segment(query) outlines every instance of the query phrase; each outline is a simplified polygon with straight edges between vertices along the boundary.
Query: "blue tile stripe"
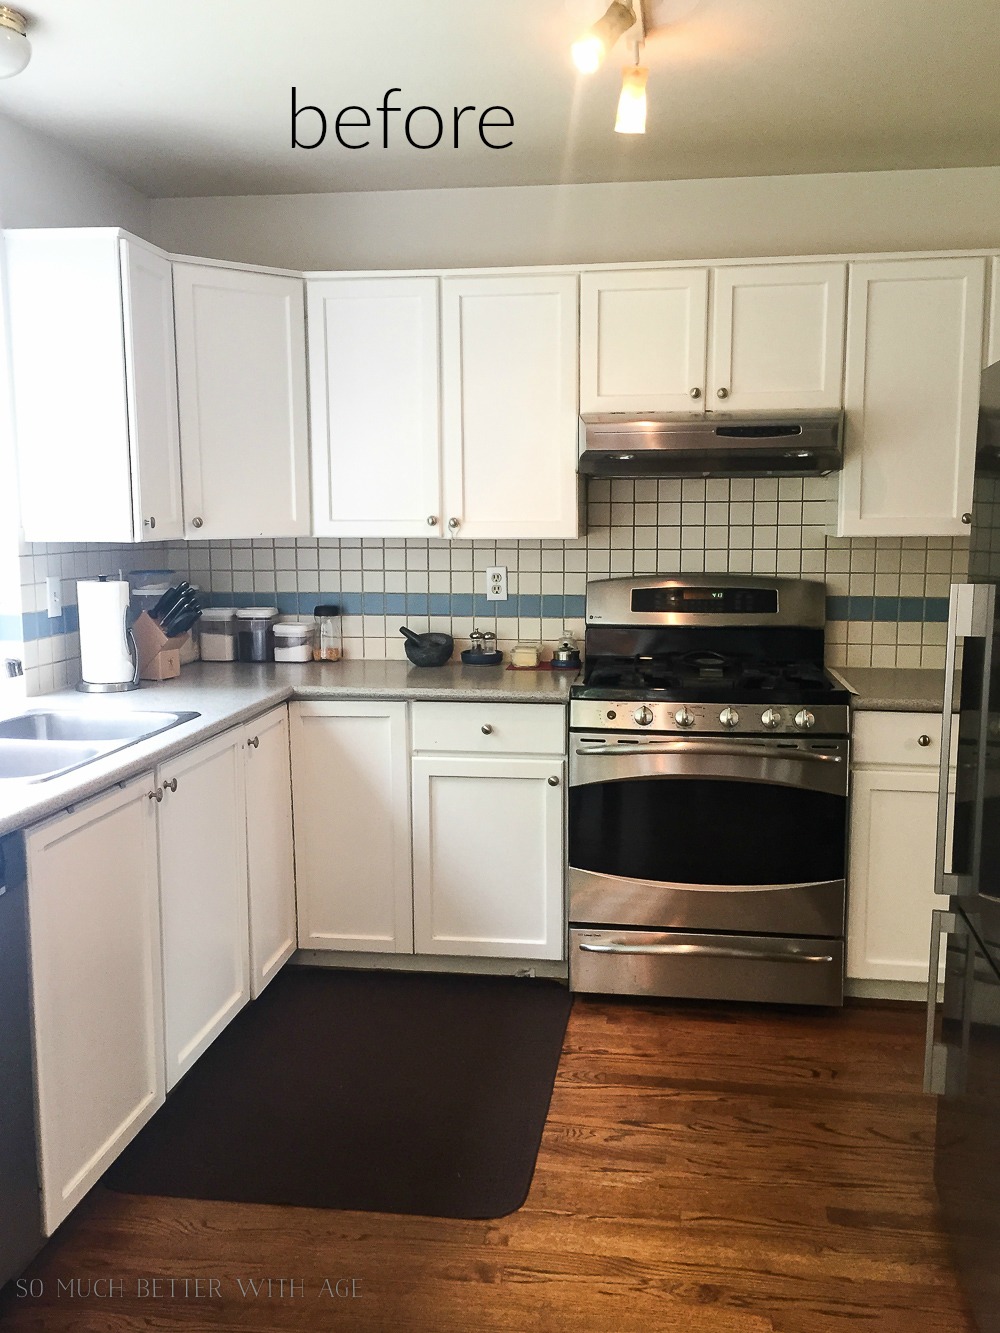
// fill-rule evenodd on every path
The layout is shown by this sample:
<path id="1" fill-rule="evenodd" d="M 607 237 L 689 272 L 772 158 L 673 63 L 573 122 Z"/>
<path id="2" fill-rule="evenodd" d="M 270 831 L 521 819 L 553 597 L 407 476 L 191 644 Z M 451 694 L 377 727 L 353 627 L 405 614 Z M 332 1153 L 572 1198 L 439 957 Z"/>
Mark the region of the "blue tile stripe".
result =
<path id="1" fill-rule="evenodd" d="M 581 620 L 585 612 L 585 598 L 581 595 L 515 595 L 502 602 L 488 602 L 484 594 L 341 592 L 331 590 L 323 593 L 288 593 L 266 594 L 226 593 L 207 594 L 206 604 L 246 606 L 277 605 L 281 614 L 311 616 L 316 605 L 330 601 L 340 606 L 343 615 L 432 616 L 471 618 Z M 826 614 L 829 621 L 903 621 L 948 622 L 948 597 L 833 596 L 826 598 Z M 31 641 L 77 631 L 79 626 L 77 605 L 67 605 L 60 617 L 50 618 L 45 611 L 0 616 L 0 639 Z"/>

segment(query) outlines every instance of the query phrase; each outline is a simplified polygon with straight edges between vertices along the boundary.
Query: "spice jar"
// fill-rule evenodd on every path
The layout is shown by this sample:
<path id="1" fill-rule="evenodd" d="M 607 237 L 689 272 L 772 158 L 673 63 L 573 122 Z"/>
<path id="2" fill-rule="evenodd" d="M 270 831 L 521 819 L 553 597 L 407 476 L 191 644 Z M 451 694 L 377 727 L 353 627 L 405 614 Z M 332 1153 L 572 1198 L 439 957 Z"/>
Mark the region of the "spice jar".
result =
<path id="1" fill-rule="evenodd" d="M 342 642 L 340 616 L 340 607 L 334 604 L 323 604 L 315 607 L 314 614 L 316 629 L 312 653 L 314 660 L 335 662 L 342 658 Z"/>

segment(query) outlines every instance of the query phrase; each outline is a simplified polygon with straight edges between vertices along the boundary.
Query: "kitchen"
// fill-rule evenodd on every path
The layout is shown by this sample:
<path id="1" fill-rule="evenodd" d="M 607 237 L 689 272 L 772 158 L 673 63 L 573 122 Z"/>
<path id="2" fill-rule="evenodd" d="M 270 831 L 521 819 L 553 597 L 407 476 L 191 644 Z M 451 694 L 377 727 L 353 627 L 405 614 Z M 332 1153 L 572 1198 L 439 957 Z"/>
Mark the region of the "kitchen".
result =
<path id="1" fill-rule="evenodd" d="M 848 991 L 914 1000 L 923 993 L 929 927 L 924 916 L 901 940 L 889 898 L 868 891 L 864 871 L 884 877 L 903 842 L 918 863 L 933 861 L 940 712 L 949 585 L 967 575 L 968 541 L 962 539 L 962 508 L 925 458 L 922 525 L 886 527 L 886 514 L 866 521 L 851 496 L 849 467 L 825 477 L 593 479 L 587 484 L 587 523 L 576 529 L 575 485 L 570 493 L 555 470 L 537 491 L 549 509 L 534 511 L 530 535 L 509 522 L 504 532 L 489 505 L 521 501 L 523 478 L 541 458 L 508 433 L 507 467 L 470 470 L 462 530 L 456 540 L 416 536 L 437 516 L 442 528 L 460 512 L 449 493 L 427 500 L 414 472 L 393 476 L 386 468 L 361 475 L 356 495 L 324 491 L 313 474 L 313 496 L 331 494 L 341 510 L 308 519 L 297 535 L 198 535 L 184 526 L 166 541 L 132 544 L 134 513 L 115 513 L 117 535 L 51 536 L 19 549 L 7 545 L 3 611 L 4 656 L 23 660 L 29 698 L 74 683 L 79 657 L 73 612 L 49 617 L 46 579 L 58 578 L 68 608 L 77 578 L 157 567 L 197 583 L 216 604 L 277 605 L 283 615 L 310 615 L 315 604 L 337 601 L 343 611 L 344 663 L 306 668 L 318 682 L 345 667 L 334 689 L 342 690 L 351 670 L 397 684 L 407 678 L 398 626 L 451 633 L 463 648 L 474 628 L 492 630 L 508 656 L 517 643 L 544 643 L 546 656 L 566 632 L 581 641 L 588 580 L 663 573 L 820 578 L 826 584 L 826 663 L 854 683 L 869 681 L 867 706 L 855 714 L 854 800 L 866 793 L 871 834 L 867 858 L 852 876 L 850 909 L 862 951 L 852 959 L 848 922 Z M 937 389 L 948 374 L 950 420 L 934 426 L 967 440 L 994 269 L 995 170 L 955 164 L 950 170 L 268 196 L 249 173 L 241 197 L 163 197 L 152 203 L 11 121 L 0 222 L 14 231 L 25 227 L 121 227 L 162 252 L 233 264 L 279 267 L 316 276 L 310 292 L 331 307 L 353 282 L 409 284 L 425 322 L 420 349 L 442 378 L 439 426 L 427 427 L 427 394 L 420 398 L 424 415 L 384 390 L 387 381 L 414 393 L 424 392 L 402 374 L 399 345 L 385 344 L 379 363 L 356 326 L 323 371 L 336 375 L 341 392 L 356 388 L 344 411 L 361 438 L 371 438 L 364 406 L 377 400 L 421 438 L 393 464 L 401 474 L 436 428 L 448 436 L 455 345 L 448 346 L 450 311 L 462 302 L 473 323 L 491 282 L 520 280 L 537 284 L 514 293 L 522 302 L 517 333 L 555 369 L 547 383 L 570 388 L 553 404 L 555 393 L 535 396 L 538 410 L 557 414 L 560 440 L 571 422 L 574 459 L 580 410 L 678 410 L 677 404 L 587 402 L 587 337 L 600 330 L 593 313 L 618 274 L 634 272 L 651 293 L 683 290 L 700 313 L 700 340 L 690 352 L 702 357 L 696 378 L 679 376 L 685 397 L 691 387 L 724 388 L 703 378 L 724 307 L 715 297 L 729 276 L 746 282 L 753 269 L 790 270 L 805 265 L 819 278 L 823 292 L 840 291 L 839 336 L 851 391 L 866 351 L 851 344 L 860 322 L 843 300 L 851 266 L 851 299 L 878 311 L 900 266 L 953 265 L 948 271 L 909 267 L 914 292 L 942 276 L 955 296 L 927 337 L 955 339 L 956 321 L 965 330 L 958 381 L 953 367 L 920 364 L 920 375 Z M 469 761 L 465 746 L 414 746 L 412 774 Z M 92 498 L 95 513 L 122 478 L 110 466 L 108 433 L 87 434 L 86 456 L 102 459 L 107 486 Z M 278 488 L 254 491 L 254 467 L 229 471 L 227 498 L 274 502 Z M 497 457 L 496 436 L 489 434 L 488 381 L 472 406 L 485 458 Z M 539 344 L 537 311 L 555 308 L 570 330 L 562 341 Z M 871 325 L 880 348 L 900 343 L 908 308 Z M 140 774 L 142 757 L 180 754 L 181 739 L 171 749 L 123 751 L 115 774 Z M 485 570 L 507 570 L 508 604 L 486 602 Z M 310 336 L 311 431 L 322 430 L 315 359 L 321 352 Z M 177 685 L 186 701 L 177 705 L 206 713 L 194 698 L 199 670 L 185 666 Z M 563 761 L 552 749 L 534 753 L 541 790 Z M 50 459 L 34 494 L 56 496 L 60 465 Z M 384 762 L 408 767 L 388 716 Z M 383 502 L 382 528 L 363 530 L 368 515 L 359 503 Z M 887 808 L 906 820 L 905 832 L 880 838 Z M 627 342 L 615 365 L 642 366 L 642 346 Z M 356 462 L 329 435 L 327 467 Z M 864 677 L 865 668 L 900 668 L 893 686 Z M 497 363 L 498 345 L 485 340 L 474 350 L 482 364 Z M 51 814 L 34 784 L 28 812 L 41 819 Z M 186 474 L 182 520 L 213 517 L 191 506 Z M 391 867 L 386 868 L 384 905 L 399 904 Z M 537 947 L 536 970 L 566 965 Z M 892 365 L 882 381 L 899 393 L 901 375 Z M 892 892 L 905 892 L 908 871 L 896 871 Z M 608 226 L 639 208 L 639 224 Z M 14 115 L 17 79 L 3 87 Z M 526 762 L 522 752 L 501 752 L 504 763 Z M 442 703 L 430 696 L 409 705 L 414 710 Z M 788 226 L 775 231 L 775 210 L 789 217 Z M 5 712 L 20 712 L 24 700 L 5 701 Z M 576 356 L 576 318 L 582 325 L 580 359 Z M 542 690 L 554 690 L 553 673 L 544 673 Z M 528 691 L 518 708 L 541 702 Z M 51 357 L 59 326 L 49 325 Z"/>

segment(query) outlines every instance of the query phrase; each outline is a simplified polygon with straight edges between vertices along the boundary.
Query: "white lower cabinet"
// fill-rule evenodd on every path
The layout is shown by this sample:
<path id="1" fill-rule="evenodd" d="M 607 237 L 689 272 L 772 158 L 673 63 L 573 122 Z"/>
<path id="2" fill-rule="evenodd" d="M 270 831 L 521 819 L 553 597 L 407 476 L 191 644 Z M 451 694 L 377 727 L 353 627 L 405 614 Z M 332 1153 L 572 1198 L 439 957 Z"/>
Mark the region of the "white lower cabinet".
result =
<path id="1" fill-rule="evenodd" d="M 155 812 L 147 776 L 27 831 L 26 840 L 37 1094 L 44 1229 L 50 1235 L 164 1101 L 163 1017 Z"/>
<path id="2" fill-rule="evenodd" d="M 406 954 L 412 951 L 412 919 L 409 796 L 406 703 L 361 702 L 292 704 L 291 719 L 299 947 L 305 948 Z"/>
<path id="3" fill-rule="evenodd" d="M 413 877 L 414 949 L 419 954 L 557 959 L 563 958 L 563 840 L 564 762 L 561 757 L 450 756 L 415 756 L 412 767 L 414 872 Z"/>
<path id="4" fill-rule="evenodd" d="M 302 948 L 405 954 L 559 959 L 564 956 L 563 837 L 565 709 L 543 704 L 416 703 L 410 706 L 414 756 L 410 762 L 406 703 L 353 702 L 292 705 L 292 745 L 299 944 Z"/>
<path id="5" fill-rule="evenodd" d="M 244 734 L 247 864 L 249 895 L 250 956 L 250 996 L 255 999 L 296 949 L 296 902 L 291 794 L 289 723 L 287 707 L 282 706 L 246 725 Z"/>
<path id="6" fill-rule="evenodd" d="M 854 770 L 852 776 L 848 889 L 847 977 L 878 981 L 926 982 L 930 945 L 931 912 L 943 902 L 934 894 L 934 882 L 941 720 L 939 714 L 859 713 L 854 722 Z"/>
<path id="7" fill-rule="evenodd" d="M 162 766 L 158 773 L 161 796 L 158 822 L 163 948 L 167 1086 L 170 1090 L 249 999 L 249 944 L 243 744 L 243 729 L 214 738 Z"/>

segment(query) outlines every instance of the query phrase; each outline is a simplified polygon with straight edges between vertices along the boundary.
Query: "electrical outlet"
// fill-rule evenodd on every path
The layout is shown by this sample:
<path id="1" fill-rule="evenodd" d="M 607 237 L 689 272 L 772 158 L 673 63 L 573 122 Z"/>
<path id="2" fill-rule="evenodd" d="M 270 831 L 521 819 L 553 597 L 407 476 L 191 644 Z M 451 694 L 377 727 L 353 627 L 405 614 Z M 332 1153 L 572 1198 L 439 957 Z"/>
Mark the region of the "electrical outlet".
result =
<path id="1" fill-rule="evenodd" d="M 60 577 L 46 577 L 45 581 L 47 614 L 49 618 L 56 618 L 62 615 L 63 609 L 62 586 Z"/>
<path id="2" fill-rule="evenodd" d="M 507 568 L 502 566 L 496 566 L 485 569 L 487 586 L 486 595 L 488 601 L 504 601 L 508 599 L 507 576 Z"/>

